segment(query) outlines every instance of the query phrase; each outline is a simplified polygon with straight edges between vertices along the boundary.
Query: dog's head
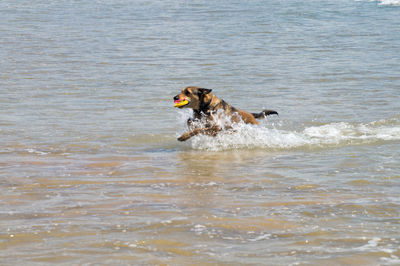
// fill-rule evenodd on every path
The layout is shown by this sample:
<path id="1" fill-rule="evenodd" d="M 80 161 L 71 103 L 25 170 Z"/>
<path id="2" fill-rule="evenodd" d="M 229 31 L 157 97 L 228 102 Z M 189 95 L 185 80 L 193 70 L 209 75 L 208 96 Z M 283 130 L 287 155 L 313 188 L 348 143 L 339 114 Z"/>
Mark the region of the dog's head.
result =
<path id="1" fill-rule="evenodd" d="M 212 99 L 211 92 L 213 90 L 209 89 L 196 87 L 185 87 L 187 88 L 183 89 L 181 93 L 177 95 L 173 98 L 175 103 L 174 107 L 183 108 L 191 108 L 195 110 L 200 110 L 200 107 L 203 103 L 208 102 Z"/>

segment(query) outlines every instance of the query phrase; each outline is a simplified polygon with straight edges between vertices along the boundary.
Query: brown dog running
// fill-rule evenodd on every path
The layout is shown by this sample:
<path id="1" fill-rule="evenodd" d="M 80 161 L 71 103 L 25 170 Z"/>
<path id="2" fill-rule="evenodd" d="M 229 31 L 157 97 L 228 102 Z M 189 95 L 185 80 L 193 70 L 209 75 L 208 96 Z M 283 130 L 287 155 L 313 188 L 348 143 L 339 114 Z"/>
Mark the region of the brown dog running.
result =
<path id="1" fill-rule="evenodd" d="M 215 136 L 218 132 L 222 130 L 221 126 L 217 125 L 216 121 L 222 114 L 229 118 L 231 124 L 234 123 L 238 123 L 242 121 L 248 124 L 258 124 L 256 118 L 263 118 L 266 116 L 274 114 L 278 115 L 277 111 L 269 110 L 265 110 L 260 113 L 250 113 L 243 110 L 237 109 L 211 93 L 211 89 L 196 87 L 186 87 L 182 92 L 174 97 L 175 107 L 182 108 L 192 108 L 194 112 L 194 117 L 188 119 L 187 123 L 190 131 L 183 134 L 177 139 L 180 141 L 185 141 L 190 138 L 199 134 Z M 229 124 L 223 127 L 225 128 L 229 128 Z"/>

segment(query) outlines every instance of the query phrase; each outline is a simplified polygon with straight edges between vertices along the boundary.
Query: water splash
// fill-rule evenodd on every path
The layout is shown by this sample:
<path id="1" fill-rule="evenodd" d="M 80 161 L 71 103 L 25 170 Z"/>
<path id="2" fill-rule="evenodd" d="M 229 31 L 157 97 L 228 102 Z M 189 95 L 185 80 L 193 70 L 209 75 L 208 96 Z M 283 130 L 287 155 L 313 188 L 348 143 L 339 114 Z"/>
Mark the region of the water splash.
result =
<path id="1" fill-rule="evenodd" d="M 201 135 L 191 138 L 191 145 L 193 149 L 216 151 L 235 149 L 255 149 L 259 148 L 273 150 L 304 149 L 312 149 L 328 147 L 338 147 L 350 145 L 360 145 L 377 143 L 379 142 L 400 140 L 400 117 L 376 121 L 369 123 L 350 123 L 344 122 L 332 123 L 315 126 L 303 126 L 303 128 L 295 130 L 291 129 L 284 129 L 285 123 L 278 124 L 270 122 L 265 122 L 260 126 L 250 125 L 243 123 L 235 124 L 231 130 L 223 131 L 215 137 Z"/>

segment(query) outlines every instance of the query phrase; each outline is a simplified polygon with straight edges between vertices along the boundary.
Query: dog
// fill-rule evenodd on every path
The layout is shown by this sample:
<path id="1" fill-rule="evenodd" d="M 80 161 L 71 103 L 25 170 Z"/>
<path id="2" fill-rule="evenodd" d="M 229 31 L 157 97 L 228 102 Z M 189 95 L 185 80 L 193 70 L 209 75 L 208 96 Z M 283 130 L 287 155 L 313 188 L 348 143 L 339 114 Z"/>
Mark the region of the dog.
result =
<path id="1" fill-rule="evenodd" d="M 221 130 L 231 128 L 232 123 L 238 123 L 242 121 L 247 124 L 257 125 L 258 123 L 256 119 L 260 119 L 269 115 L 278 114 L 278 112 L 271 110 L 264 110 L 259 113 L 251 113 L 234 107 L 213 94 L 211 89 L 190 86 L 183 89 L 180 94 L 173 97 L 175 105 L 173 106 L 180 108 L 189 108 L 193 109 L 193 117 L 187 120 L 189 131 L 181 135 L 177 140 L 180 141 L 185 141 L 194 136 L 201 134 L 212 136 L 216 136 Z M 225 115 L 225 124 L 221 126 L 216 122 Z"/>

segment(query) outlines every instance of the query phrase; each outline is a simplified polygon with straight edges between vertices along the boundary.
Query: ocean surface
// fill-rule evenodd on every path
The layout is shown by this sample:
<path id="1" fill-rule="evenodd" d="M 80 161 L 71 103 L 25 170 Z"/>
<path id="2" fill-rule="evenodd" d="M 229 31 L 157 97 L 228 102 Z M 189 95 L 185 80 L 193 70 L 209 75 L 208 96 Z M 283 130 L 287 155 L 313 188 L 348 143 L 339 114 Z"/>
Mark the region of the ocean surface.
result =
<path id="1" fill-rule="evenodd" d="M 62 0 L 46 1 L 2 0 L 0 4 L 0 265 L 381 265 L 400 265 L 400 1 L 335 0 L 227 1 Z M 234 132 L 222 133 L 215 137 L 197 136 L 183 143 L 175 139 L 186 130 L 185 120 L 192 115 L 190 110 L 173 108 L 173 96 L 186 86 L 199 86 L 212 89 L 214 94 L 238 108 L 253 112 L 269 109 L 277 110 L 280 115 L 267 117 L 257 126 L 237 124 Z"/>

